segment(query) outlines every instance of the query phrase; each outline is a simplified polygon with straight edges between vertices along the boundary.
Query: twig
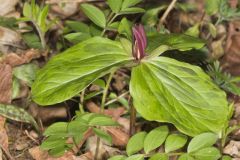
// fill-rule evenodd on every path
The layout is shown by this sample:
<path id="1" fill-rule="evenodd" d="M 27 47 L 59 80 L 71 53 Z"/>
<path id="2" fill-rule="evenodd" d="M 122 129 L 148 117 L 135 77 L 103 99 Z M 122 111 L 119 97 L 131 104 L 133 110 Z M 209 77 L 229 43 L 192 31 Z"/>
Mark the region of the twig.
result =
<path id="1" fill-rule="evenodd" d="M 160 28 L 160 27 L 165 21 L 167 17 L 170 12 L 174 7 L 174 6 L 177 1 L 178 0 L 172 0 L 172 1 L 165 12 L 164 13 L 159 22 L 158 26 L 157 27 L 158 32 Z"/>
<path id="2" fill-rule="evenodd" d="M 11 155 L 8 150 L 5 149 L 2 145 L 1 143 L 0 145 L 0 149 L 4 150 L 3 151 L 9 159 L 10 160 L 14 160 L 14 159 Z"/>
<path id="3" fill-rule="evenodd" d="M 111 100 L 106 103 L 105 102 L 105 106 L 107 106 L 117 101 L 121 98 L 125 96 L 130 92 L 128 91 L 126 92 Z"/>

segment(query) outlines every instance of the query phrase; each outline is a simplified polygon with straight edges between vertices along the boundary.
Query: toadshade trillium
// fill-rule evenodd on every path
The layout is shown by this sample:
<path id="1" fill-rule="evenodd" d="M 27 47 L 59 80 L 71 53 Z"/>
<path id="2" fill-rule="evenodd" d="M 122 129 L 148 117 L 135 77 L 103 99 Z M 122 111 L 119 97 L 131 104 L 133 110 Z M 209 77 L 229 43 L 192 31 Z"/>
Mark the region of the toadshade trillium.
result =
<path id="1" fill-rule="evenodd" d="M 133 38 L 133 43 L 132 52 L 133 56 L 136 60 L 140 60 L 146 56 L 145 50 L 147 46 L 147 42 L 146 33 L 145 33 L 143 25 L 136 25 L 132 28 Z"/>

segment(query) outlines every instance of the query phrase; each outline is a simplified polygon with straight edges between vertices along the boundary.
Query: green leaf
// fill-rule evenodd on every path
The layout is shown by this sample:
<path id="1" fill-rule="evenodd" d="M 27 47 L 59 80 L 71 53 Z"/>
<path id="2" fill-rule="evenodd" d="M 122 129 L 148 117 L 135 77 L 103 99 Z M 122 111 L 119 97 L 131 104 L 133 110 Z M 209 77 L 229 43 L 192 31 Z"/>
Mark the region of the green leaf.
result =
<path id="1" fill-rule="evenodd" d="M 221 160 L 231 160 L 233 159 L 229 156 L 223 156 Z"/>
<path id="2" fill-rule="evenodd" d="M 32 116 L 26 111 L 24 109 L 17 106 L 11 105 L 0 104 L 0 115 L 1 115 L 12 120 L 22 122 L 28 123 L 32 124 L 38 131 L 38 126 L 36 122 Z"/>
<path id="3" fill-rule="evenodd" d="M 199 150 L 200 149 L 204 148 L 209 147 L 216 143 L 217 139 L 218 138 L 216 134 L 212 133 L 202 133 L 202 134 L 195 136 L 190 142 L 188 146 L 188 150 L 187 148 L 188 153 L 194 152 Z"/>
<path id="4" fill-rule="evenodd" d="M 47 136 L 62 137 L 66 137 L 67 135 L 67 129 L 68 123 L 64 122 L 59 122 L 55 123 L 48 127 L 45 131 L 43 135 Z"/>
<path id="5" fill-rule="evenodd" d="M 217 34 L 217 29 L 214 24 L 210 23 L 208 23 L 209 32 L 210 32 L 213 38 L 216 38 Z"/>
<path id="6" fill-rule="evenodd" d="M 90 29 L 89 29 L 88 25 L 87 25 L 84 23 L 77 21 L 66 21 L 66 24 L 72 31 L 84 33 L 90 33 Z"/>
<path id="7" fill-rule="evenodd" d="M 204 45 L 204 41 L 198 38 L 182 34 L 178 34 L 172 33 L 174 34 L 156 34 L 148 36 L 148 45 L 147 52 L 149 53 L 158 51 L 158 48 L 164 46 L 167 46 L 167 48 L 165 47 L 165 50 L 159 50 L 161 51 L 157 54 L 159 55 L 165 51 L 168 50 L 176 50 L 185 51 L 193 49 L 199 49 L 203 47 Z"/>
<path id="8" fill-rule="evenodd" d="M 167 126 L 162 126 L 154 129 L 149 133 L 148 133 L 144 141 L 144 149 L 145 153 L 148 153 L 162 145 L 163 143 L 166 139 L 169 132 L 169 130 Z"/>
<path id="9" fill-rule="evenodd" d="M 131 137 L 128 143 L 126 149 L 126 153 L 127 151 L 128 156 L 132 155 L 138 152 L 143 149 L 144 145 L 144 140 L 147 133 L 145 132 L 140 132 L 136 134 Z"/>
<path id="10" fill-rule="evenodd" d="M 25 2 L 23 8 L 23 15 L 26 17 L 30 18 L 32 14 L 31 9 L 31 5 L 29 3 Z"/>
<path id="11" fill-rule="evenodd" d="M 194 37 L 199 37 L 200 32 L 199 27 L 200 27 L 200 23 L 198 23 L 193 26 L 189 28 L 188 29 L 185 33 L 187 35 Z"/>
<path id="12" fill-rule="evenodd" d="M 205 148 L 197 151 L 195 153 L 191 154 L 196 160 L 218 160 L 221 156 L 220 152 L 217 148 L 213 147 L 207 147 L 209 148 Z"/>
<path id="13" fill-rule="evenodd" d="M 37 67 L 39 66 L 33 63 L 28 63 L 30 64 L 26 64 L 16 67 L 15 67 L 13 72 L 14 76 L 21 80 L 25 81 L 30 87 L 32 85 L 34 80 L 35 80 L 36 73 L 39 67 Z"/>
<path id="14" fill-rule="evenodd" d="M 226 123 L 228 113 L 228 109 L 226 97 L 226 94 L 215 85 L 207 74 L 205 73 L 198 67 L 169 58 L 165 57 L 156 57 L 152 59 L 144 60 L 138 66 L 133 68 L 131 77 L 130 88 L 130 93 L 133 98 L 133 102 L 136 109 L 144 118 L 151 121 L 152 120 L 162 122 L 168 122 L 173 124 L 182 132 L 188 135 L 193 136 L 197 135 L 203 132 L 211 131 L 220 135 L 225 123 Z"/>
<path id="15" fill-rule="evenodd" d="M 156 25 L 159 19 L 159 12 L 167 8 L 167 5 L 162 5 L 156 8 L 149 9 L 143 14 L 145 15 L 143 15 L 141 20 L 143 24 L 147 25 L 152 27 Z"/>
<path id="16" fill-rule="evenodd" d="M 125 18 L 123 18 L 120 23 L 118 29 L 119 34 L 123 34 L 124 35 L 129 39 L 131 39 L 132 32 L 131 27 L 132 29 L 132 24 Z"/>
<path id="17" fill-rule="evenodd" d="M 120 11 L 122 4 L 123 0 L 107 0 L 107 2 L 109 6 L 114 13 L 118 13 Z"/>
<path id="18" fill-rule="evenodd" d="M 126 160 L 144 160 L 144 155 L 142 154 L 136 154 L 138 155 L 133 155 L 125 159 Z"/>
<path id="19" fill-rule="evenodd" d="M 150 160 L 168 160 L 169 158 L 167 154 L 157 153 L 155 154 L 148 159 Z"/>
<path id="20" fill-rule="evenodd" d="M 126 158 L 127 157 L 122 155 L 119 155 L 112 157 L 107 160 L 125 160 Z"/>
<path id="21" fill-rule="evenodd" d="M 112 68 L 116 67 L 120 67 L 131 62 L 133 58 L 126 53 L 119 42 L 113 41 L 105 38 L 95 37 L 88 40 L 78 44 L 70 48 L 63 53 L 56 56 L 51 59 L 46 66 L 41 69 L 38 73 L 36 78 L 32 86 L 32 97 L 34 101 L 42 105 L 48 105 L 58 103 L 68 99 L 78 94 L 82 90 L 93 82 L 97 79 L 110 72 Z"/>
<path id="22" fill-rule="evenodd" d="M 220 6 L 221 0 L 205 0 L 205 9 L 207 14 L 210 15 L 216 14 L 218 11 Z"/>
<path id="23" fill-rule="evenodd" d="M 87 124 L 83 121 L 77 120 L 73 120 L 75 121 L 71 121 L 68 125 L 67 128 L 67 132 L 68 136 L 72 136 L 76 144 L 77 144 L 82 140 L 84 133 L 88 130 L 89 126 L 87 126 Z"/>
<path id="24" fill-rule="evenodd" d="M 20 84 L 19 80 L 15 77 L 13 77 L 12 92 L 12 99 L 13 99 L 17 98 L 20 92 Z"/>
<path id="25" fill-rule="evenodd" d="M 122 12 L 119 12 L 119 15 L 128 14 L 132 14 L 141 13 L 145 12 L 145 10 L 141 8 L 135 7 L 131 7 L 133 8 L 127 8 L 120 11 Z"/>
<path id="26" fill-rule="evenodd" d="M 91 126 L 116 126 L 119 124 L 110 117 L 103 115 L 93 115 L 93 118 L 90 119 L 89 124 Z"/>
<path id="27" fill-rule="evenodd" d="M 59 156 L 65 155 L 63 154 L 67 152 L 66 151 L 70 149 L 69 147 L 62 145 L 61 146 L 57 146 L 49 151 L 48 153 L 52 156 L 57 157 L 61 157 Z"/>
<path id="28" fill-rule="evenodd" d="M 97 25 L 100 27 L 105 28 L 106 24 L 106 19 L 104 13 L 98 8 L 92 5 L 88 4 L 83 4 L 82 3 L 81 8 L 88 18 L 92 21 Z"/>
<path id="29" fill-rule="evenodd" d="M 143 0 L 124 0 L 122 5 L 122 9 L 128 8 L 133 6 L 141 2 Z"/>
<path id="30" fill-rule="evenodd" d="M 102 139 L 106 141 L 110 144 L 112 144 L 112 138 L 109 134 L 105 132 L 100 129 L 96 128 L 93 128 L 94 133 L 99 137 Z"/>
<path id="31" fill-rule="evenodd" d="M 46 23 L 48 13 L 49 9 L 49 7 L 47 4 L 41 11 L 39 15 L 38 16 L 38 22 L 37 22 L 40 27 L 43 33 L 44 32 L 45 33 L 48 29 Z"/>
<path id="32" fill-rule="evenodd" d="M 76 44 L 83 41 L 88 39 L 91 38 L 91 35 L 87 33 L 84 33 L 78 32 L 76 33 L 71 33 L 64 36 L 64 38 L 65 38 L 70 42 Z"/>
<path id="33" fill-rule="evenodd" d="M 12 29 L 14 29 L 18 28 L 17 19 L 13 17 L 6 17 L 0 16 L 0 26 Z"/>
<path id="34" fill-rule="evenodd" d="M 187 140 L 187 136 L 179 134 L 172 134 L 168 136 L 165 143 L 165 149 L 166 153 L 167 153 L 177 150 L 181 148 L 186 144 Z"/>
<path id="35" fill-rule="evenodd" d="M 57 138 L 53 136 L 52 136 L 48 138 L 41 144 L 41 148 L 45 150 L 47 150 L 62 146 L 64 146 L 66 142 L 66 138 Z"/>
<path id="36" fill-rule="evenodd" d="M 183 154 L 177 159 L 180 160 L 196 160 L 188 154 Z"/>
<path id="37" fill-rule="evenodd" d="M 26 44 L 31 48 L 42 49 L 42 46 L 39 38 L 36 34 L 32 33 L 27 33 L 23 34 L 23 39 Z"/>

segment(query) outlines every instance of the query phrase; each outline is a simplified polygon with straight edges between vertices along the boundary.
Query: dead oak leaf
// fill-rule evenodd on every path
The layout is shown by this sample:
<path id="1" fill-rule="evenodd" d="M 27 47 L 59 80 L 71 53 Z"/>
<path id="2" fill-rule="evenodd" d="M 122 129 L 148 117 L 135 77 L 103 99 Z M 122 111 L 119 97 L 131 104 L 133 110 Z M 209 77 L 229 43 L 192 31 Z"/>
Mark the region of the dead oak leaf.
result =
<path id="1" fill-rule="evenodd" d="M 0 64 L 0 103 L 9 103 L 7 104 L 11 103 L 12 87 L 12 67 L 10 65 Z"/>
<path id="2" fill-rule="evenodd" d="M 28 63 L 32 60 L 40 57 L 41 56 L 41 52 L 40 54 L 39 50 L 33 49 L 29 49 L 31 50 L 27 50 L 25 53 L 21 54 L 10 53 L 2 57 L 1 56 L 0 63 L 4 64 L 8 64 L 12 66 L 12 67 L 20 65 L 27 63 Z"/>
<path id="3" fill-rule="evenodd" d="M 4 127 L 6 119 L 4 117 L 0 116 L 0 149 L 1 149 L 6 153 L 9 155 L 10 155 L 9 152 L 8 147 L 9 145 L 7 132 L 5 128 Z"/>

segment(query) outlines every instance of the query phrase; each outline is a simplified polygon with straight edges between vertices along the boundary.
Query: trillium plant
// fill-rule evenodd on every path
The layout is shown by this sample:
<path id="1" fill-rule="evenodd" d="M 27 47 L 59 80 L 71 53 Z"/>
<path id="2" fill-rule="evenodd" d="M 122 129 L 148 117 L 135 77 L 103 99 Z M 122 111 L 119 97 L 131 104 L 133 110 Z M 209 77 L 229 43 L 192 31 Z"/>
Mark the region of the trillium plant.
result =
<path id="1" fill-rule="evenodd" d="M 190 136 L 195 136 L 205 132 L 211 132 L 217 134 L 219 138 L 222 137 L 222 131 L 227 123 L 229 111 L 226 95 L 219 87 L 215 85 L 209 76 L 199 67 L 161 55 L 166 51 L 173 50 L 185 51 L 193 49 L 201 49 L 204 45 L 204 41 L 195 37 L 182 34 L 169 34 L 154 32 L 145 32 L 144 26 L 139 24 L 134 25 L 131 32 L 127 31 L 128 34 L 119 34 L 114 38 L 110 39 L 104 36 L 117 16 L 127 13 L 131 14 L 136 12 L 127 12 L 135 4 L 131 4 L 132 1 L 121 1 L 120 8 L 114 7 L 115 1 L 108 0 L 109 4 L 113 11 L 108 21 L 104 20 L 104 13 L 99 13 L 97 18 L 90 14 L 100 12 L 100 10 L 93 6 L 85 3 L 81 6 L 85 14 L 97 25 L 103 29 L 102 36 L 91 36 L 61 53 L 55 56 L 38 72 L 35 80 L 32 86 L 32 99 L 40 105 L 45 106 L 63 102 L 77 96 L 98 79 L 110 74 L 107 84 L 104 90 L 102 103 L 101 106 L 103 111 L 108 89 L 111 78 L 115 71 L 121 68 L 131 71 L 129 89 L 133 102 L 133 106 L 136 110 L 145 120 L 171 123 L 181 132 Z M 81 126 L 88 126 L 95 127 L 95 133 L 101 136 L 99 129 L 96 118 L 105 118 L 99 115 L 83 116 L 86 114 L 79 114 L 77 118 L 83 121 L 74 123 L 72 129 L 81 128 Z M 54 133 L 50 131 L 55 127 L 50 127 L 44 135 L 49 136 L 56 135 L 65 137 L 67 136 L 56 133 L 57 131 L 61 132 L 60 126 L 67 126 L 61 122 Z M 78 137 L 74 134 L 75 139 L 81 140 L 82 136 Z M 53 150 L 52 146 L 44 148 Z M 104 125 L 114 124 L 116 123 L 110 122 Z M 139 8 L 137 12 L 142 12 Z"/>

